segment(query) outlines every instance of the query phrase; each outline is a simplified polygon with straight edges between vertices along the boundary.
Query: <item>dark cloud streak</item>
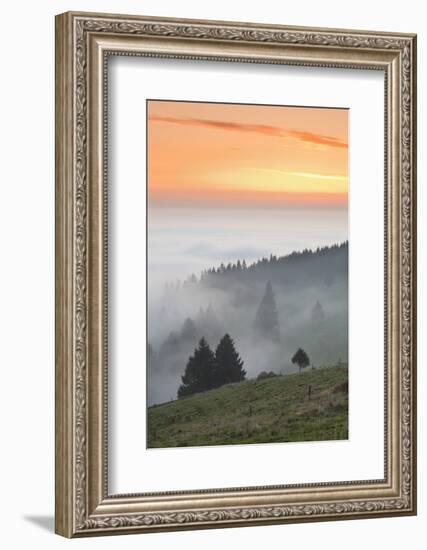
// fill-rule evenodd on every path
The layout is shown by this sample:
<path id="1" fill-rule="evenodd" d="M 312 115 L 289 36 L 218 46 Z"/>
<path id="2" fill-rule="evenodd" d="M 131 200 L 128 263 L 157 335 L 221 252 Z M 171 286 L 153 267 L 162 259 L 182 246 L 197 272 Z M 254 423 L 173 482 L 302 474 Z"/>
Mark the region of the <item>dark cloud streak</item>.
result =
<path id="1" fill-rule="evenodd" d="M 289 130 L 283 130 L 282 128 L 270 125 L 240 123 L 216 120 L 188 118 L 181 118 L 161 116 L 149 116 L 150 122 L 160 122 L 176 124 L 184 126 L 215 128 L 224 130 L 250 133 L 254 133 L 276 137 L 291 137 L 297 140 L 318 145 L 323 145 L 328 147 L 347 148 L 349 144 L 339 139 L 334 137 L 291 129 Z"/>
<path id="2" fill-rule="evenodd" d="M 153 116 L 149 118 L 150 121 L 171 123 L 188 126 L 210 127 L 232 131 L 236 131 L 254 133 L 259 133 L 267 135 L 279 136 L 283 136 L 283 131 L 279 128 L 270 125 L 252 124 L 245 124 L 225 121 L 204 119 L 184 118 L 167 117 L 159 116 Z"/>
<path id="3" fill-rule="evenodd" d="M 301 141 L 332 147 L 343 148 L 347 148 L 348 144 L 340 139 L 328 136 L 295 130 L 289 130 L 287 134 Z"/>

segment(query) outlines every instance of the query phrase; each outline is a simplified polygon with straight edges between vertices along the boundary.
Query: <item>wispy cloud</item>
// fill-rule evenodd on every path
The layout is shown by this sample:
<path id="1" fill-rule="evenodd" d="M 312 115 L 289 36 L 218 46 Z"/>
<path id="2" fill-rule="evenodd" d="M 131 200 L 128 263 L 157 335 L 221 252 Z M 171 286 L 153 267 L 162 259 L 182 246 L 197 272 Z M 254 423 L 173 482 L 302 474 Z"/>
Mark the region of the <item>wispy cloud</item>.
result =
<path id="1" fill-rule="evenodd" d="M 153 122 L 159 122 L 175 124 L 185 126 L 215 128 L 228 131 L 254 133 L 276 137 L 290 137 L 303 142 L 330 147 L 343 148 L 347 148 L 348 144 L 344 141 L 334 137 L 291 129 L 287 130 L 273 125 L 253 124 L 248 124 L 217 120 L 192 118 L 184 118 L 161 116 L 150 116 L 149 120 Z"/>
<path id="2" fill-rule="evenodd" d="M 345 148 L 349 147 L 347 143 L 337 138 L 332 137 L 314 133 L 295 130 L 290 130 L 286 133 L 291 136 L 301 141 L 315 144 L 319 145 L 323 145 L 331 147 Z"/>
<path id="3" fill-rule="evenodd" d="M 158 116 L 150 116 L 149 121 L 164 122 L 188 126 L 192 126 L 209 127 L 232 131 L 246 132 L 253 133 L 257 133 L 275 136 L 283 136 L 283 131 L 279 128 L 271 125 L 253 124 L 247 124 L 216 120 L 188 118 L 181 118 Z"/>
<path id="4" fill-rule="evenodd" d="M 258 172 L 265 173 L 269 173 L 287 177 L 288 176 L 305 178 L 313 180 L 314 179 L 320 180 L 347 181 L 347 176 L 343 175 L 332 175 L 316 173 L 308 172 L 301 172 L 295 171 L 291 172 L 289 171 L 271 168 L 255 168 L 254 170 Z"/>
<path id="5" fill-rule="evenodd" d="M 313 179 L 330 180 L 345 181 L 348 179 L 347 176 L 337 175 L 331 175 L 314 173 L 298 172 L 288 172 L 287 175 Z"/>

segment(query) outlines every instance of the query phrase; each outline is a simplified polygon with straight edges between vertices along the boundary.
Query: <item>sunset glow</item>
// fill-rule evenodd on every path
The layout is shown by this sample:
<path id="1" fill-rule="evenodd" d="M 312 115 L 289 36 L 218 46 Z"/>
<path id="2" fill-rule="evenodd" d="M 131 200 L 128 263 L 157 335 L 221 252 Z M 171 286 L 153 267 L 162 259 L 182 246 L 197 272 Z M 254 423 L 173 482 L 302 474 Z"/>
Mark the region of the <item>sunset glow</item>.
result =
<path id="1" fill-rule="evenodd" d="M 261 436 L 261 430 L 223 427 L 228 439 L 220 439 L 217 423 L 207 437 L 205 417 L 199 434 L 185 419 L 171 437 L 170 422 L 164 422 L 165 431 L 159 436 L 163 422 L 156 415 L 166 401 L 166 406 L 196 394 L 198 402 L 227 383 L 239 385 L 247 374 L 252 381 L 265 374 L 276 384 L 275 375 L 296 372 L 293 358 L 301 345 L 306 346 L 315 365 L 336 365 L 348 357 L 348 115 L 347 109 L 292 107 L 149 100 L 147 104 L 147 233 L 148 337 L 149 341 L 147 391 L 149 410 L 147 446 L 152 448 L 278 441 L 290 441 L 288 423 L 282 435 L 271 436 L 273 428 Z M 245 375 L 229 359 L 220 366 L 224 339 L 232 338 L 244 359 Z M 311 438 L 318 440 L 330 439 L 330 433 L 320 430 Z M 347 416 L 342 416 L 341 410 L 343 438 L 347 437 Z M 319 430 L 318 413 L 315 409 L 313 425 Z M 273 413 L 271 426 L 276 430 L 277 418 Z M 262 406 L 260 427 L 267 414 Z"/>
<path id="2" fill-rule="evenodd" d="M 147 104 L 148 118 L 148 181 L 149 203 L 153 205 L 184 206 L 188 205 L 207 206 L 256 206 L 271 207 L 291 205 L 312 206 L 347 207 L 348 187 L 348 111 L 343 109 L 305 108 L 164 101 L 149 100 Z"/>

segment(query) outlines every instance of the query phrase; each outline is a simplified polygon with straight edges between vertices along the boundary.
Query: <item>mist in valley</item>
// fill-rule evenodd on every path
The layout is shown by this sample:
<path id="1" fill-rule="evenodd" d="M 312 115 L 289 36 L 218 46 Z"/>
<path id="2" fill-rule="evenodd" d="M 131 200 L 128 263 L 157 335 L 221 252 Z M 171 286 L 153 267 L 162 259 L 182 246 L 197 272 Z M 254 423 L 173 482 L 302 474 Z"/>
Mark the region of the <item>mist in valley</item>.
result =
<path id="1" fill-rule="evenodd" d="M 228 230 L 228 238 L 207 239 L 209 224 L 201 224 L 203 234 L 198 233 L 196 242 L 194 233 L 188 230 L 186 239 L 176 233 L 163 247 L 159 246 L 163 241 L 153 222 L 149 245 L 148 344 L 147 351 L 148 373 L 148 406 L 175 399 L 188 359 L 203 336 L 214 351 L 220 340 L 227 333 L 233 338 L 236 348 L 244 362 L 247 378 L 254 378 L 262 371 L 272 371 L 278 374 L 295 372 L 297 368 L 290 360 L 299 346 L 306 351 L 314 368 L 348 361 L 348 244 L 346 240 L 346 218 L 324 220 L 314 220 L 316 240 L 313 236 L 313 219 L 299 234 L 303 240 L 294 239 L 298 232 L 297 218 L 291 221 L 293 238 L 283 239 L 283 212 L 281 232 L 279 236 L 266 221 L 262 235 L 267 229 L 275 236 L 271 239 L 282 254 L 266 253 L 272 243 L 266 244 L 265 236 L 249 238 L 240 222 L 239 231 Z M 231 240 L 238 249 L 229 255 Z M 328 235 L 322 235 L 321 227 L 328 231 Z M 180 236 L 181 240 L 174 245 L 174 239 Z M 170 247 L 170 254 L 166 252 L 165 246 Z M 312 246 L 308 246 L 311 232 Z"/>

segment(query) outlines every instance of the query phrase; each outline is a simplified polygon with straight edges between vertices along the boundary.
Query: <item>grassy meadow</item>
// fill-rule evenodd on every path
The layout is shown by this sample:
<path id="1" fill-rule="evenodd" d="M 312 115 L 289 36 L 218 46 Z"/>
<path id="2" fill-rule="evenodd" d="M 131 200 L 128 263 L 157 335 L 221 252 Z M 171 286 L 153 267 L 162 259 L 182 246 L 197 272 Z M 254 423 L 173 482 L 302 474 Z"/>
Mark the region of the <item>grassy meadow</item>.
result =
<path id="1" fill-rule="evenodd" d="M 296 374 L 280 375 L 260 380 L 249 380 L 223 386 L 219 388 L 148 408 L 148 431 L 147 446 L 152 448 L 284 442 L 336 440 L 348 439 L 348 369 L 346 364 L 304 371 Z"/>

